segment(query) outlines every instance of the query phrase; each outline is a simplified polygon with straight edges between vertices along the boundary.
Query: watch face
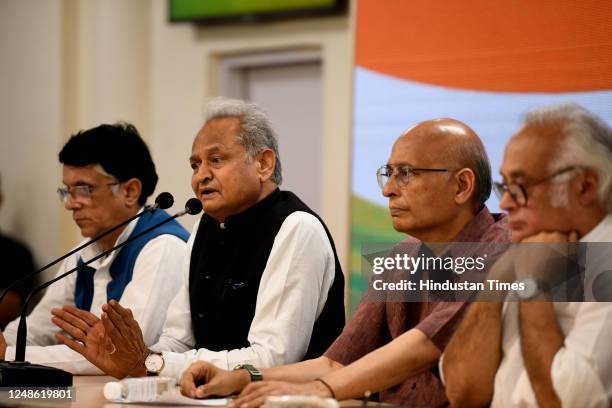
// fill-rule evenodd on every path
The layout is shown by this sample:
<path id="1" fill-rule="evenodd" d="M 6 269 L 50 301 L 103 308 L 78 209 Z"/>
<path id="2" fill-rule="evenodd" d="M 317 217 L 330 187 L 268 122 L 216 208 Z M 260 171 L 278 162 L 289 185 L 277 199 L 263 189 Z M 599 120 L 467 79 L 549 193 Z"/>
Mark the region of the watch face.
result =
<path id="1" fill-rule="evenodd" d="M 243 369 L 247 371 L 251 377 L 251 381 L 260 381 L 263 379 L 262 374 L 259 370 L 252 365 L 248 364 L 239 364 L 233 369 L 235 370 L 239 369 Z"/>
<path id="2" fill-rule="evenodd" d="M 162 369 L 164 365 L 164 361 L 162 355 L 158 354 L 149 354 L 145 360 L 145 366 L 147 370 L 148 371 L 154 373 L 159 373 Z"/>
<path id="3" fill-rule="evenodd" d="M 534 297 L 538 292 L 538 285 L 536 281 L 531 277 L 527 277 L 521 280 L 524 286 L 523 290 L 518 291 L 518 294 L 521 299 L 529 299 Z"/>

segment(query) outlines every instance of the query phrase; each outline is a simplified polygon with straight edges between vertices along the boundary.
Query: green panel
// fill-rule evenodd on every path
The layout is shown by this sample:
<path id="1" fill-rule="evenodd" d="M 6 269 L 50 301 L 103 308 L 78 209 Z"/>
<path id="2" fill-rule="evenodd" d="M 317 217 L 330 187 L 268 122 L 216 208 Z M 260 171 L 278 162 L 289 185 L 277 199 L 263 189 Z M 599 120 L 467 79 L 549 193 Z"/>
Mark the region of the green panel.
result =
<path id="1" fill-rule="evenodd" d="M 391 219 L 388 208 L 371 202 L 368 200 L 353 194 L 352 198 L 351 241 L 349 289 L 350 301 L 350 312 L 351 315 L 362 296 L 367 286 L 367 281 L 361 277 L 361 248 L 363 243 L 391 243 L 398 242 L 406 238 L 405 234 L 399 233 L 393 229 Z"/>
<path id="2" fill-rule="evenodd" d="M 334 0 L 170 0 L 170 13 L 171 19 L 177 20 L 186 19 L 211 18 L 237 16 L 245 14 L 274 13 L 291 11 L 310 8 L 315 9 L 326 7 L 330 7 L 335 4 Z"/>

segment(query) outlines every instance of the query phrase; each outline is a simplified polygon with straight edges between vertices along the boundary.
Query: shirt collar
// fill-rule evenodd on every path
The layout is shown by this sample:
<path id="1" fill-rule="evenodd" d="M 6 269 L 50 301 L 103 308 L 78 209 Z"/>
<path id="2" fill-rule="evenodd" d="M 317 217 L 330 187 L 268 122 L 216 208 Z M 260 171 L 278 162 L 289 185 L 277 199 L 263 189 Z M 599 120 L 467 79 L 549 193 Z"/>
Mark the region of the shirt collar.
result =
<path id="1" fill-rule="evenodd" d="M 480 238 L 488 229 L 491 225 L 495 223 L 495 219 L 486 206 L 484 206 L 464 227 L 450 242 L 478 242 Z"/>
<path id="2" fill-rule="evenodd" d="M 104 252 L 101 246 L 96 242 L 83 250 L 81 257 L 84 262 Z M 113 246 L 116 246 L 126 241 L 133 231 L 139 219 L 138 217 L 126 225 Z M 97 269 L 104 266 L 110 265 L 121 249 L 112 252 L 107 256 L 92 262 L 89 266 Z M 141 207 L 137 214 L 144 212 L 144 207 Z"/>
<path id="3" fill-rule="evenodd" d="M 598 225 L 586 234 L 580 239 L 580 242 L 612 242 L 612 214 L 608 214 L 607 216 L 602 219 Z"/>
<path id="4" fill-rule="evenodd" d="M 276 188 L 275 190 L 261 200 L 242 212 L 228 217 L 222 222 L 218 222 L 213 218 L 205 214 L 205 217 L 216 225 L 221 229 L 226 229 L 230 228 L 233 229 L 242 225 L 245 225 L 253 220 L 257 219 L 271 208 L 278 200 L 281 194 L 279 188 Z"/>
<path id="5" fill-rule="evenodd" d="M 464 227 L 453 239 L 447 243 L 451 245 L 445 245 L 443 250 L 438 256 L 444 255 L 453 256 L 454 252 L 458 252 L 458 254 L 464 253 L 466 249 L 466 245 L 452 245 L 458 243 L 479 242 L 481 238 L 493 224 L 507 216 L 504 214 L 491 214 L 486 206 L 485 205 Z M 402 245 L 407 244 L 417 244 L 418 251 L 424 251 L 423 242 L 413 237 L 409 237 L 401 243 Z"/>

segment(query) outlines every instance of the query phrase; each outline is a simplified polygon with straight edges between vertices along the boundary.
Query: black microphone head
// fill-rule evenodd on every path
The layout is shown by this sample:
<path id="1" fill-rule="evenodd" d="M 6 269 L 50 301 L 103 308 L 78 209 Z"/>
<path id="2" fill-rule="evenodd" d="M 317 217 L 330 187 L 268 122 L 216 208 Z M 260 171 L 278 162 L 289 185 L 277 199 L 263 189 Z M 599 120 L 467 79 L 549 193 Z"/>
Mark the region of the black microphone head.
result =
<path id="1" fill-rule="evenodd" d="M 185 209 L 186 209 L 188 214 L 193 215 L 195 215 L 201 212 L 203 208 L 202 203 L 196 198 L 192 198 L 187 201 L 185 205 Z"/>
<path id="2" fill-rule="evenodd" d="M 174 199 L 172 195 L 168 192 L 162 192 L 156 197 L 155 202 L 157 206 L 157 208 L 161 209 L 165 209 L 170 208 L 173 204 L 174 203 Z"/>

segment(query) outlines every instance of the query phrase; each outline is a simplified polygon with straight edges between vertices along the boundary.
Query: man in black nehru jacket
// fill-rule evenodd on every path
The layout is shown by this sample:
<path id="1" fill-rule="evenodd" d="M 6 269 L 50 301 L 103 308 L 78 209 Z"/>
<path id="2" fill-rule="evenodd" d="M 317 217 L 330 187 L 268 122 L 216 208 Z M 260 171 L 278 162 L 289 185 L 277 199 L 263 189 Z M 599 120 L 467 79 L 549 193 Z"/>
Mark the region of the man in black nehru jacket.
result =
<path id="1" fill-rule="evenodd" d="M 186 284 L 171 304 L 160 341 L 149 349 L 144 346 L 139 329 L 126 309 L 113 301 L 104 307 L 103 324 L 90 327 L 87 335 L 65 320 L 61 325 L 79 342 L 67 339 L 66 343 L 110 375 L 118 377 L 156 374 L 178 378 L 183 370 L 195 360 L 205 360 L 225 369 L 243 368 L 255 379 L 259 375 L 256 367 L 271 367 L 321 355 L 339 334 L 345 323 L 344 300 L 344 279 L 331 236 L 321 219 L 291 192 L 278 190 L 282 177 L 276 137 L 268 118 L 257 105 L 235 100 L 217 99 L 208 104 L 205 123 L 193 142 L 190 164 L 193 171 L 191 187 L 204 206 L 205 214 L 195 226 L 189 242 L 190 262 L 184 269 Z M 110 341 L 114 346 L 109 353 L 107 345 Z"/>

